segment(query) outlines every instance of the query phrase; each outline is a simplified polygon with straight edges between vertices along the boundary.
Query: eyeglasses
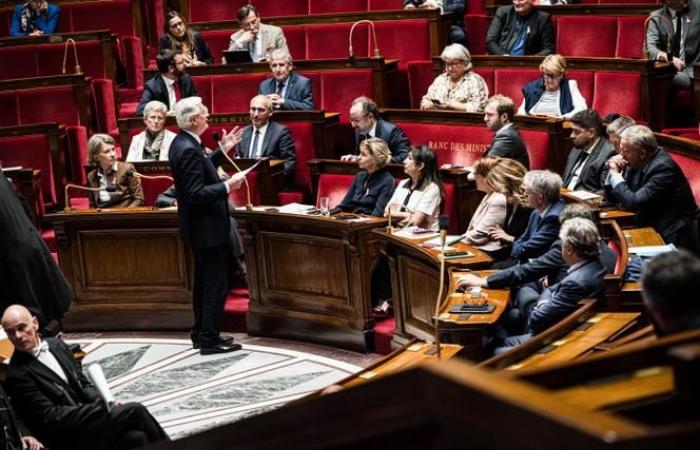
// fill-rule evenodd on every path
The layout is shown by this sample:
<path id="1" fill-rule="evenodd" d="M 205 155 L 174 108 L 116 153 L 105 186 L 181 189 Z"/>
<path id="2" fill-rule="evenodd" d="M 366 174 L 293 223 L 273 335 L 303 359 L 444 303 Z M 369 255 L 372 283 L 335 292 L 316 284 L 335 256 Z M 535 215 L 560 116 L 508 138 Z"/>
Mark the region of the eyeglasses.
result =
<path id="1" fill-rule="evenodd" d="M 350 117 L 350 122 L 352 125 L 352 123 L 356 124 L 358 123 L 367 117 L 367 114 L 364 115 L 360 117 L 355 117 L 357 118 Z"/>
<path id="2" fill-rule="evenodd" d="M 183 21 L 179 21 L 179 22 L 172 23 L 168 26 L 171 28 L 177 28 L 181 26 L 184 27 L 184 23 Z"/>
<path id="3" fill-rule="evenodd" d="M 553 80 L 560 78 L 564 75 L 561 74 L 557 74 L 559 75 L 544 73 L 543 76 L 543 78 Z"/>
<path id="4" fill-rule="evenodd" d="M 452 62 L 443 61 L 443 65 L 446 67 L 456 67 L 464 65 L 466 63 L 463 61 L 450 61 Z"/>

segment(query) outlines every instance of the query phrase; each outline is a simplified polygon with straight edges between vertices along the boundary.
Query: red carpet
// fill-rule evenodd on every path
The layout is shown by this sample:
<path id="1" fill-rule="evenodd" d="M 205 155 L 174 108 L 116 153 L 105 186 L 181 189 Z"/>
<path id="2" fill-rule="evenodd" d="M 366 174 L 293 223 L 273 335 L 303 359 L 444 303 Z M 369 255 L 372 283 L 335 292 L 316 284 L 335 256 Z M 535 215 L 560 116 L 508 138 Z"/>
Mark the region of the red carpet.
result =
<path id="1" fill-rule="evenodd" d="M 246 315 L 248 311 L 248 302 L 249 304 L 248 291 L 246 288 L 234 288 L 229 293 L 224 310 L 224 316 L 222 326 L 222 330 L 228 332 L 244 333 L 247 331 L 246 326 Z M 377 320 L 375 327 L 375 352 L 381 354 L 387 354 L 391 352 L 391 341 L 395 325 L 394 317 Z"/>

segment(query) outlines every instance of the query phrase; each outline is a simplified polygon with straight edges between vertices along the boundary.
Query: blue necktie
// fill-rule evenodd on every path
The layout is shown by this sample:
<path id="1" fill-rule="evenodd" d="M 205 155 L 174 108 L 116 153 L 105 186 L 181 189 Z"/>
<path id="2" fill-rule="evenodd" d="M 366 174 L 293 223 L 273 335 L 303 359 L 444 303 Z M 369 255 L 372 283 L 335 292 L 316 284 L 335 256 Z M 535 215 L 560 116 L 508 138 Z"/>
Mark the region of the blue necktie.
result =
<path id="1" fill-rule="evenodd" d="M 260 134 L 259 130 L 255 130 L 252 146 L 250 153 L 250 158 L 255 158 L 257 157 L 258 149 L 258 142 L 259 134 Z"/>

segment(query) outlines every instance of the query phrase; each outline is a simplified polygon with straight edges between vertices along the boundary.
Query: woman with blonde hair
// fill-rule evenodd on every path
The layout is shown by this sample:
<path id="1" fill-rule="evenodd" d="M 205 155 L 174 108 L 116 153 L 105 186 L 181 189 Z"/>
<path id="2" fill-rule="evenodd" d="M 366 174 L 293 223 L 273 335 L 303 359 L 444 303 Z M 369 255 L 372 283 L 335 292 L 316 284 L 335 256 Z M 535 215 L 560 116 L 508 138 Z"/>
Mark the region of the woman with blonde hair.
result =
<path id="1" fill-rule="evenodd" d="M 565 78 L 566 62 L 565 57 L 556 54 L 546 56 L 540 65 L 541 77 L 527 84 L 522 90 L 524 98 L 517 112 L 520 115 L 540 115 L 569 118 L 578 112 L 587 109 L 586 100 L 581 96 L 576 80 Z"/>
<path id="2" fill-rule="evenodd" d="M 360 152 L 357 158 L 357 164 L 361 170 L 356 174 L 352 184 L 342 201 L 337 207 L 335 211 L 343 211 L 382 217 L 385 208 L 395 188 L 395 180 L 386 167 L 391 159 L 391 154 L 385 141 L 380 138 L 369 138 L 360 143 Z"/>
<path id="3" fill-rule="evenodd" d="M 129 172 L 134 170 L 134 166 L 129 163 L 116 161 L 115 144 L 114 138 L 106 134 L 93 134 L 88 143 L 88 164 L 96 168 L 87 174 L 87 183 L 89 187 L 99 188 L 99 192 L 89 192 L 90 208 L 102 208 L 135 207 L 143 205 L 144 199 L 140 179 Z"/>
<path id="4" fill-rule="evenodd" d="M 443 73 L 436 77 L 421 100 L 420 109 L 424 110 L 433 109 L 442 109 L 471 112 L 483 112 L 489 95 L 488 88 L 483 78 L 473 71 L 470 54 L 466 47 L 460 44 L 451 44 L 444 49 L 441 55 L 445 69 Z"/>

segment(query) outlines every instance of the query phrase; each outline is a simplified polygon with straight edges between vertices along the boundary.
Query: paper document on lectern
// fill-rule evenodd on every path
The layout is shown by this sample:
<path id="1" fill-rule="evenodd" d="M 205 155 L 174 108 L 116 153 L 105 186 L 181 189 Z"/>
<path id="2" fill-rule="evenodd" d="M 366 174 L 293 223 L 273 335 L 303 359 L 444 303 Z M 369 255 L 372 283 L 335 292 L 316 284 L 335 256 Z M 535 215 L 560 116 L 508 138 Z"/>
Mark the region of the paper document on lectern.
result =
<path id="1" fill-rule="evenodd" d="M 314 206 L 306 204 L 302 204 L 294 202 L 295 203 L 290 203 L 279 207 L 278 210 L 280 213 L 293 214 L 306 214 L 315 209 Z"/>

